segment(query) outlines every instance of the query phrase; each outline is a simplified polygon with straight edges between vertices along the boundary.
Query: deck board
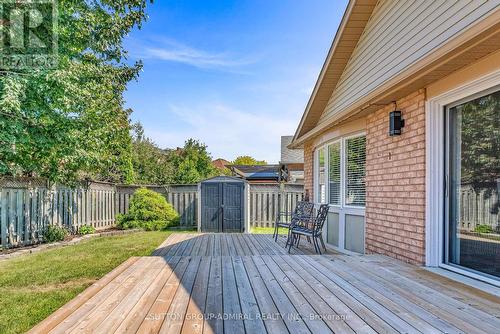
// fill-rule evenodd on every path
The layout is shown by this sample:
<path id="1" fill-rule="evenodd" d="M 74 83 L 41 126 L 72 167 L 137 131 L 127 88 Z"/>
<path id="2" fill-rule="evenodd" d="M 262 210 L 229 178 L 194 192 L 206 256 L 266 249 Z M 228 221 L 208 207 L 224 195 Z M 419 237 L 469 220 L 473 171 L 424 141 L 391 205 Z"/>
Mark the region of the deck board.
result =
<path id="1" fill-rule="evenodd" d="M 285 240 L 282 236 L 277 243 L 268 235 L 220 234 L 197 234 L 180 233 L 169 236 L 151 256 L 129 259 L 34 328 L 31 333 L 235 333 L 398 333 L 493 333 L 500 327 L 500 298 L 439 276 L 425 272 L 420 268 L 378 255 L 350 256 L 329 251 L 327 255 L 314 255 L 304 239 L 304 247 L 289 254 L 284 247 Z"/>
<path id="2" fill-rule="evenodd" d="M 279 235 L 277 242 L 269 235 L 238 234 L 234 233 L 229 234 L 215 233 L 200 234 L 190 233 L 177 233 L 171 235 L 154 251 L 152 255 L 157 256 L 236 256 L 259 255 L 305 255 L 316 254 L 312 244 L 307 242 L 307 240 L 302 240 L 299 248 L 292 247 L 290 251 L 285 246 L 287 236 Z M 330 248 L 327 248 L 326 255 L 338 253 Z"/>

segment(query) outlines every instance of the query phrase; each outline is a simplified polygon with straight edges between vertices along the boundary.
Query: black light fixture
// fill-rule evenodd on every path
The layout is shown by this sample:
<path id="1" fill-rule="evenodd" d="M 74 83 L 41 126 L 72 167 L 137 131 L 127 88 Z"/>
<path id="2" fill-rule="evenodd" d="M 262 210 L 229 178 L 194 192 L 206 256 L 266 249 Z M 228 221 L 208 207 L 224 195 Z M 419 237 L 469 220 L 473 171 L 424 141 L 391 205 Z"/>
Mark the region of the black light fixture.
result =
<path id="1" fill-rule="evenodd" d="M 398 110 L 397 111 L 397 106 L 395 101 L 394 103 L 394 111 L 390 112 L 389 118 L 390 124 L 389 135 L 392 136 L 401 135 L 402 131 L 402 129 L 405 125 L 405 121 L 402 118 L 402 112 Z"/>

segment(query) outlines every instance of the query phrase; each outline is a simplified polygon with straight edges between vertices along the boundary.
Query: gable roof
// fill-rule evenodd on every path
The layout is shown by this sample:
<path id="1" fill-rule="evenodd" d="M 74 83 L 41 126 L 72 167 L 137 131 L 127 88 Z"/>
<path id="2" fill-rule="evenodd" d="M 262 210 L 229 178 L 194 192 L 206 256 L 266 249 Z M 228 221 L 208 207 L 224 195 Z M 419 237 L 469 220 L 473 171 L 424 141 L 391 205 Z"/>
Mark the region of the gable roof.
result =
<path id="1" fill-rule="evenodd" d="M 213 160 L 212 163 L 213 166 L 218 169 L 225 169 L 227 165 L 230 165 L 230 162 L 222 158 L 220 158 Z"/>
<path id="2" fill-rule="evenodd" d="M 347 7 L 335 36 L 312 93 L 293 139 L 292 144 L 298 138 L 314 128 L 322 113 L 352 54 L 377 3 L 377 0 L 351 0 Z"/>
<path id="3" fill-rule="evenodd" d="M 431 83 L 443 78 L 457 70 L 473 63 L 483 57 L 500 50 L 500 5 L 496 2 L 471 2 L 466 6 L 459 2 L 439 2 L 427 1 L 423 9 L 425 13 L 405 8 L 420 5 L 413 2 L 351 0 L 347 8 L 292 142 L 289 148 L 297 148 L 333 126 L 356 117 L 362 117 L 380 108 L 428 86 Z M 403 11 L 406 16 L 401 20 Z M 378 46 L 373 49 L 372 43 Z M 384 42 L 387 38 L 391 43 Z"/>

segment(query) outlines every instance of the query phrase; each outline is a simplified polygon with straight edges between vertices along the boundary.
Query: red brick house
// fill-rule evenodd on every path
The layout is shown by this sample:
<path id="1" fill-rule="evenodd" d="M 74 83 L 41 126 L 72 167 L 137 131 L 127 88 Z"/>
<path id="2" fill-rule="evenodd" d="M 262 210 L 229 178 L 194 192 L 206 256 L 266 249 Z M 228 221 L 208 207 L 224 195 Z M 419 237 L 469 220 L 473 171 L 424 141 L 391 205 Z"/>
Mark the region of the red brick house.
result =
<path id="1" fill-rule="evenodd" d="M 290 147 L 304 149 L 305 186 L 315 203 L 330 203 L 330 212 L 325 233 L 327 242 L 341 250 L 362 253 L 381 253 L 412 263 L 448 269 L 496 285 L 500 284 L 500 3 L 496 1 L 422 1 L 354 0 L 349 3 Z"/>

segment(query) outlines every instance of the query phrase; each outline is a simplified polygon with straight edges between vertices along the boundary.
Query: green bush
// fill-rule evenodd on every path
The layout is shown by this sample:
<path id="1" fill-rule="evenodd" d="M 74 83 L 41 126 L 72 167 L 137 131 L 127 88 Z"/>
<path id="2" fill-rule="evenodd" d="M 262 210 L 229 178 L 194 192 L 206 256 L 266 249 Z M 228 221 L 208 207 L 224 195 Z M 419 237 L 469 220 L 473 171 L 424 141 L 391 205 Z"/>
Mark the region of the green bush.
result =
<path id="1" fill-rule="evenodd" d="M 49 225 L 43 235 L 44 241 L 49 243 L 53 242 L 62 241 L 68 235 L 68 231 L 65 228 L 53 225 Z"/>
<path id="2" fill-rule="evenodd" d="M 477 233 L 493 233 L 493 230 L 491 226 L 490 225 L 482 224 L 481 225 L 477 225 L 474 230 Z"/>
<path id="3" fill-rule="evenodd" d="M 79 228 L 78 233 L 81 235 L 94 234 L 96 230 L 93 226 L 88 225 L 84 225 Z"/>
<path id="4" fill-rule="evenodd" d="M 129 209 L 129 213 L 117 216 L 117 226 L 122 229 L 139 228 L 146 230 L 161 230 L 171 226 L 175 226 L 179 224 L 179 216 L 171 204 L 169 204 L 163 196 L 153 191 L 143 188 L 139 188 L 133 195 L 130 201 Z"/>

